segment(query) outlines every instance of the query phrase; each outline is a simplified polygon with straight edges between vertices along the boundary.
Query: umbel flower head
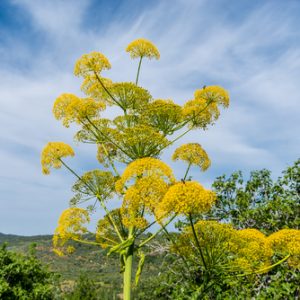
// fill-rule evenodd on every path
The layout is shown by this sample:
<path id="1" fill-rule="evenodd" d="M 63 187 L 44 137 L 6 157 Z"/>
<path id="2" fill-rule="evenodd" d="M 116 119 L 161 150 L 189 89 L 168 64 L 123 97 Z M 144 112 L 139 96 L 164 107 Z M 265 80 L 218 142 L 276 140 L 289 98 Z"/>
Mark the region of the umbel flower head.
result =
<path id="1" fill-rule="evenodd" d="M 145 123 L 149 124 L 160 131 L 165 135 L 172 134 L 177 126 L 183 122 L 182 114 L 182 110 L 181 106 L 176 104 L 170 99 L 157 99 L 146 106 L 141 113 L 145 119 Z"/>
<path id="2" fill-rule="evenodd" d="M 130 53 L 131 58 L 139 58 L 146 57 L 150 59 L 155 58 L 155 59 L 159 59 L 160 58 L 160 54 L 158 50 L 154 44 L 150 41 L 146 39 L 140 38 L 141 39 L 137 39 L 132 42 L 127 46 L 126 51 Z"/>
<path id="3" fill-rule="evenodd" d="M 49 174 L 50 172 L 50 167 L 56 168 L 56 169 L 60 168 L 62 164 L 61 159 L 61 158 L 69 156 L 73 156 L 75 155 L 73 150 L 72 147 L 67 144 L 63 142 L 50 142 L 49 141 L 42 151 L 41 156 L 41 160 L 42 170 L 44 174 Z"/>
<path id="4" fill-rule="evenodd" d="M 90 52 L 92 53 L 82 55 L 77 61 L 74 68 L 74 73 L 76 76 L 80 76 L 85 77 L 90 74 L 93 73 L 101 73 L 102 70 L 109 69 L 111 68 L 111 65 L 109 61 L 102 53 L 98 52 Z"/>
<path id="5" fill-rule="evenodd" d="M 204 171 L 208 169 L 211 163 L 211 162 L 206 152 L 201 146 L 200 144 L 196 143 L 188 143 L 190 144 L 185 144 L 176 149 L 172 157 L 173 160 L 177 160 L 179 159 L 187 162 L 190 164 L 194 164 L 199 166 L 202 171 Z"/>
<path id="6" fill-rule="evenodd" d="M 280 254 L 285 256 L 289 254 L 290 256 L 288 260 L 288 263 L 291 267 L 300 269 L 300 230 L 292 229 L 282 229 L 272 234 L 267 238 L 270 245 L 274 251 Z"/>
<path id="7" fill-rule="evenodd" d="M 148 209 L 151 212 L 155 210 L 160 202 L 167 191 L 169 187 L 168 183 L 162 178 L 153 174 L 152 176 L 143 177 L 136 180 L 135 184 L 129 187 L 126 192 L 123 198 L 129 202 L 134 202 L 141 207 Z"/>
<path id="8" fill-rule="evenodd" d="M 170 187 L 163 198 L 159 206 L 160 210 L 166 212 L 164 213 L 174 212 L 178 214 L 183 214 L 200 213 L 207 212 L 211 207 L 216 200 L 216 196 L 214 192 L 205 189 L 202 185 L 197 182 L 193 181 L 187 181 L 185 182 L 179 182 Z"/>
<path id="9" fill-rule="evenodd" d="M 83 225 L 90 222 L 90 218 L 87 210 L 80 208 L 74 207 L 64 210 L 60 217 L 58 222 L 58 226 L 55 231 L 53 238 L 53 242 L 54 250 L 58 255 L 63 255 L 62 248 L 68 240 L 79 239 L 81 235 L 87 233 L 87 228 Z"/>
<path id="10" fill-rule="evenodd" d="M 194 99 L 190 100 L 186 102 L 183 108 L 183 115 L 185 118 L 190 120 L 189 126 L 193 128 L 201 128 L 206 129 L 209 125 L 214 123 L 218 119 L 220 114 L 219 107 L 220 105 L 227 109 L 229 102 L 229 96 L 226 90 L 221 87 L 217 86 L 209 86 L 195 91 L 194 95 Z"/>
<path id="11" fill-rule="evenodd" d="M 96 101 L 91 98 L 79 98 L 72 94 L 64 93 L 57 98 L 53 106 L 53 114 L 57 120 L 62 120 L 65 127 L 69 127 L 70 122 L 75 122 L 81 124 L 85 122 L 87 118 L 91 119 L 99 116 L 100 110 L 104 110 L 106 106 L 104 102 Z"/>
<path id="12" fill-rule="evenodd" d="M 233 269 L 242 270 L 246 272 L 259 272 L 257 271 L 263 272 L 263 270 L 268 268 L 271 264 L 271 258 L 273 254 L 272 248 L 270 246 L 265 235 L 261 232 L 255 229 L 248 228 L 246 229 L 238 230 L 236 236 L 236 258 L 232 261 L 232 265 Z"/>
<path id="13" fill-rule="evenodd" d="M 215 102 L 219 105 L 221 105 L 225 108 L 227 108 L 229 105 L 229 95 L 227 91 L 221 87 L 217 86 L 208 86 L 201 89 L 195 91 L 194 95 L 195 99 L 204 99 L 208 101 L 210 100 Z"/>
<path id="14" fill-rule="evenodd" d="M 209 261 L 211 257 L 215 257 L 222 258 L 221 260 L 224 262 L 228 261 L 232 255 L 232 242 L 236 234 L 236 231 L 231 224 L 223 224 L 219 222 L 215 221 L 207 220 L 202 220 L 194 224 L 194 229 L 197 235 L 199 242 L 206 250 L 203 254 L 205 258 L 205 261 Z M 183 231 L 179 236 L 177 245 L 171 247 L 171 251 L 182 255 L 199 264 L 203 263 L 195 253 L 196 246 L 195 244 L 195 240 L 193 236 L 193 231 L 191 226 L 186 226 Z M 218 260 L 212 263 L 218 264 Z"/>
<path id="15" fill-rule="evenodd" d="M 128 165 L 121 177 L 116 183 L 116 189 L 118 192 L 122 192 L 125 184 L 132 179 L 136 179 L 144 177 L 154 176 L 162 178 L 165 178 L 171 182 L 175 183 L 175 179 L 171 168 L 167 164 L 158 159 L 154 158 L 147 157 L 145 158 L 137 159 Z"/>

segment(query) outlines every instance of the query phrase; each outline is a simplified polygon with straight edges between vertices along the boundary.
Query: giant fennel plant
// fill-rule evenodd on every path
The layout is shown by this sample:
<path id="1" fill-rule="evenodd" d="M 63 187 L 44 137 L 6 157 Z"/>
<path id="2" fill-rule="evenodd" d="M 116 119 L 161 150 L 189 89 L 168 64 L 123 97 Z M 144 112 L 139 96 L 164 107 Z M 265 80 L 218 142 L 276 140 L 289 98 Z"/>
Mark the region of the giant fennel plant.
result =
<path id="1" fill-rule="evenodd" d="M 73 188 L 75 194 L 70 203 L 70 208 L 64 211 L 60 217 L 53 239 L 54 251 L 60 256 L 75 250 L 68 242 L 72 240 L 108 249 L 108 254 L 116 253 L 120 256 L 121 272 L 123 276 L 123 298 L 127 300 L 131 298 L 133 271 L 133 258 L 138 257 L 139 261 L 135 275 L 135 285 L 137 284 L 145 261 L 143 247 L 161 232 L 168 233 L 167 227 L 177 216 L 184 216 L 190 220 L 190 226 L 185 233 L 186 237 L 194 239 L 195 244 L 185 245 L 181 238 L 173 250 L 183 256 L 192 254 L 195 247 L 199 250 L 203 266 L 208 269 L 208 257 L 200 244 L 207 241 L 201 236 L 202 227 L 208 225 L 213 228 L 220 228 L 230 237 L 235 233 L 229 226 L 210 223 L 193 224 L 192 214 L 200 214 L 209 211 L 216 199 L 215 193 L 188 177 L 189 170 L 194 165 L 205 171 L 210 165 L 210 160 L 204 149 L 197 143 L 185 144 L 176 149 L 173 155 L 173 160 L 184 160 L 187 164 L 187 168 L 181 179 L 176 179 L 171 168 L 160 159 L 162 152 L 192 130 L 199 129 L 205 130 L 219 118 L 220 107 L 227 108 L 229 104 L 229 94 L 220 86 L 206 86 L 195 91 L 193 98 L 187 101 L 181 106 L 168 99 L 153 99 L 150 93 L 138 84 L 143 59 L 159 59 L 160 54 L 156 46 L 146 39 L 137 39 L 128 45 L 126 50 L 132 58 L 139 61 L 135 82 L 115 82 L 103 76 L 104 71 L 111 68 L 110 62 L 102 53 L 94 52 L 82 55 L 75 65 L 74 74 L 83 78 L 81 89 L 87 97 L 83 98 L 67 93 L 60 95 L 56 100 L 53 107 L 53 115 L 67 128 L 74 122 L 81 127 L 74 137 L 76 141 L 94 144 L 97 149 L 97 159 L 101 167 L 80 175 L 64 161 L 64 157 L 75 156 L 72 147 L 62 142 L 49 142 L 42 151 L 41 158 L 43 174 L 49 174 L 51 168 L 65 167 L 77 178 Z M 252 270 L 252 262 L 258 268 L 269 266 L 266 262 L 271 254 L 271 248 L 258 233 L 250 230 L 238 234 L 240 247 L 230 244 L 230 251 L 234 253 L 238 250 L 239 255 L 233 257 L 237 265 L 244 266 L 247 271 Z M 97 208 L 102 208 L 106 215 L 98 221 L 94 242 L 87 238 L 87 225 L 90 220 L 90 215 Z M 101 116 L 107 107 L 115 106 L 120 114 L 111 119 Z M 285 251 L 286 233 L 274 235 L 273 244 L 278 244 Z M 120 207 L 111 211 L 109 201 L 114 198 L 120 198 Z M 158 224 L 160 229 L 144 235 L 154 224 Z M 92 205 L 82 208 L 83 204 L 92 200 Z M 252 247 L 259 251 L 259 255 L 253 255 Z M 299 242 L 299 235 L 296 231 L 295 238 Z M 261 254 L 264 260 L 259 261 Z M 267 257 L 263 256 L 265 250 Z M 248 248 L 250 242 L 252 248 Z"/>

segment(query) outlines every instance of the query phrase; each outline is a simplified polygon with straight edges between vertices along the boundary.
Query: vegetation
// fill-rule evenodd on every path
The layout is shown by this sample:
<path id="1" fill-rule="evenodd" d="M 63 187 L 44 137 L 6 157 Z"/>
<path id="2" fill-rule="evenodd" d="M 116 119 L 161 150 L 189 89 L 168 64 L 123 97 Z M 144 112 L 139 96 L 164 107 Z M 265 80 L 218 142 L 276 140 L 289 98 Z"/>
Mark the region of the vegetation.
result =
<path id="1" fill-rule="evenodd" d="M 187 165 L 180 179 L 175 177 L 172 170 L 160 157 L 164 150 L 194 129 L 207 130 L 220 117 L 220 109 L 229 107 L 229 96 L 226 90 L 218 86 L 205 86 L 195 91 L 193 99 L 187 101 L 181 106 L 168 99 L 153 99 L 149 92 L 138 84 L 143 59 L 159 59 L 160 55 L 158 49 L 149 40 L 139 39 L 129 44 L 126 50 L 132 58 L 139 60 L 135 82 L 115 82 L 103 76 L 103 72 L 111 68 L 110 62 L 102 53 L 94 52 L 83 55 L 75 64 L 74 74 L 83 78 L 82 90 L 88 96 L 84 99 L 68 93 L 61 94 L 54 103 L 53 114 L 66 128 L 75 123 L 79 128 L 75 136 L 76 141 L 95 145 L 100 168 L 80 174 L 71 167 L 66 158 L 75 155 L 73 148 L 63 142 L 49 142 L 44 148 L 41 156 L 42 172 L 48 175 L 52 168 L 66 167 L 76 179 L 73 186 L 74 196 L 70 202 L 70 207 L 61 214 L 53 238 L 53 250 L 62 260 L 64 266 L 68 266 L 66 256 L 72 255 L 74 264 L 79 263 L 74 259 L 84 248 L 88 253 L 85 268 L 93 272 L 93 256 L 106 260 L 109 255 L 113 263 L 107 263 L 116 275 L 122 274 L 123 282 L 110 280 L 102 282 L 104 267 L 95 268 L 95 279 L 81 275 L 75 283 L 61 286 L 64 298 L 75 299 L 85 297 L 92 299 L 116 297 L 121 288 L 123 300 L 152 298 L 167 299 L 227 299 L 275 297 L 298 297 L 299 291 L 297 285 L 299 277 L 296 271 L 300 266 L 299 197 L 299 161 L 292 167 L 285 171 L 284 176 L 274 183 L 268 171 L 253 172 L 245 185 L 241 173 L 235 173 L 229 177 L 219 177 L 213 185 L 213 190 L 209 190 L 189 176 L 190 169 L 195 167 L 203 171 L 207 170 L 211 163 L 206 151 L 197 143 L 184 144 L 177 148 L 171 158 L 176 161 L 181 160 Z M 35 276 L 31 275 L 31 281 L 24 277 L 16 281 L 18 291 L 29 288 L 32 298 L 43 291 L 46 299 L 51 288 L 45 281 L 35 285 Z M 143 279 L 142 271 L 153 263 L 159 254 L 163 259 L 156 278 L 143 283 L 146 287 L 138 285 Z M 105 215 L 98 222 L 95 232 L 88 232 L 89 217 L 99 209 L 104 210 Z M 113 106 L 115 114 L 111 119 L 103 117 L 108 106 Z M 119 199 L 119 207 L 112 210 L 108 209 L 110 199 Z M 177 221 L 179 233 L 170 233 L 168 229 L 169 224 Z M 8 287 L 10 276 L 6 276 L 2 288 L 7 293 L 16 289 Z M 277 292 L 279 281 L 284 288 Z M 152 230 L 155 223 L 158 227 L 157 231 Z M 29 256 L 23 265 L 28 264 Z M 114 265 L 117 258 L 119 266 Z"/>
<path id="2" fill-rule="evenodd" d="M 53 239 L 54 251 L 60 256 L 73 253 L 76 249 L 75 242 L 107 249 L 107 254 L 119 256 L 120 272 L 123 276 L 123 299 L 129 300 L 137 287 L 144 267 L 149 246 L 157 236 L 165 238 L 167 253 L 171 259 L 180 261 L 172 271 L 179 275 L 175 279 L 176 284 L 171 292 L 173 298 L 181 299 L 216 298 L 227 291 L 232 292 L 237 281 L 271 272 L 279 265 L 286 264 L 288 268 L 297 269 L 300 265 L 300 230 L 289 227 L 300 219 L 289 218 L 290 209 L 297 209 L 299 187 L 297 166 L 288 170 L 283 178 L 273 185 L 269 171 L 254 172 L 245 187 L 240 173 L 235 173 L 228 179 L 221 177 L 214 184 L 215 191 L 205 189 L 201 184 L 187 175 L 193 166 L 205 171 L 211 164 L 209 157 L 200 144 L 192 143 L 179 146 L 172 156 L 173 160 L 183 160 L 188 166 L 180 179 L 176 179 L 171 168 L 159 158 L 164 150 L 192 130 L 199 129 L 205 130 L 219 118 L 221 107 L 228 108 L 229 96 L 226 90 L 218 86 L 206 86 L 195 91 L 193 99 L 186 101 L 182 107 L 169 99 L 153 99 L 148 91 L 138 85 L 143 58 L 159 59 L 160 55 L 158 49 L 149 40 L 139 39 L 129 44 L 126 50 L 132 58 L 138 58 L 139 62 L 135 82 L 113 82 L 102 75 L 104 71 L 111 68 L 110 62 L 102 53 L 94 52 L 82 56 L 75 64 L 74 75 L 83 77 L 82 89 L 88 98 L 80 98 L 72 94 L 63 94 L 56 99 L 53 109 L 54 116 L 68 128 L 72 122 L 81 127 L 74 138 L 80 142 L 94 144 L 97 148 L 97 158 L 102 167 L 80 175 L 66 163 L 65 158 L 76 155 L 71 146 L 62 142 L 49 142 L 42 151 L 41 161 L 43 173 L 48 175 L 51 169 L 65 166 L 77 179 L 73 186 L 74 196 L 70 203 L 71 207 L 61 214 Z M 106 214 L 98 223 L 93 241 L 87 227 L 91 214 L 99 208 L 103 209 Z M 179 217 L 184 220 L 179 223 L 180 234 L 169 234 L 167 227 Z M 108 106 L 115 106 L 116 115 L 109 119 L 101 116 Z M 120 201 L 120 208 L 109 210 L 107 204 L 109 200 L 117 197 Z M 83 287 L 89 286 L 90 282 L 81 280 L 76 290 L 80 296 Z M 155 233 L 148 230 L 156 223 L 161 227 Z M 83 208 L 82 204 L 91 201 L 91 205 Z M 274 219 L 272 212 L 278 212 Z M 283 211 L 277 211 L 284 205 Z M 267 220 L 265 214 L 271 214 Z M 168 273 L 163 270 L 163 277 Z"/>
<path id="3" fill-rule="evenodd" d="M 245 181 L 240 171 L 236 172 L 227 178 L 223 176 L 217 178 L 213 184 L 214 189 L 218 196 L 216 204 L 209 213 L 193 216 L 196 230 L 201 228 L 197 233 L 205 261 L 210 264 L 209 272 L 204 269 L 201 260 L 201 254 L 197 252 L 197 247 L 191 233 L 186 231 L 189 220 L 178 222 L 177 227 L 183 233 L 175 237 L 177 249 L 173 246 L 173 254 L 162 267 L 160 275 L 147 281 L 140 288 L 138 299 L 276 299 L 299 299 L 300 295 L 300 243 L 299 232 L 300 218 L 300 170 L 299 159 L 292 166 L 283 171 L 283 176 L 273 182 L 270 172 L 266 170 L 252 172 L 249 180 Z M 290 239 L 296 234 L 294 254 L 294 261 L 289 260 L 280 261 L 279 252 L 273 254 L 271 259 L 281 262 L 271 268 L 267 267 L 261 272 L 235 273 L 229 274 L 232 257 L 230 250 L 234 241 L 230 237 L 233 227 L 228 222 L 232 223 L 237 230 L 249 227 L 260 228 L 270 236 L 266 239 L 278 238 L 280 233 L 287 232 Z M 260 242 L 258 248 L 253 244 L 242 250 L 247 252 L 246 258 L 258 262 L 264 263 L 263 257 L 265 253 L 264 244 Z M 146 291 L 150 289 L 153 290 L 153 295 L 149 296 Z M 288 253 L 287 249 L 281 249 L 281 254 Z M 248 230 L 239 230 L 240 233 L 248 231 Z M 263 255 L 259 260 L 256 255 Z M 257 234 L 257 230 L 251 232 Z M 256 266 L 257 270 L 262 266 Z M 246 261 L 242 261 L 244 266 Z M 261 241 L 264 241 L 263 235 Z"/>
<path id="4" fill-rule="evenodd" d="M 132 58 L 139 60 L 135 82 L 113 82 L 102 75 L 104 71 L 111 68 L 110 62 L 102 53 L 94 52 L 84 55 L 75 63 L 74 74 L 84 78 L 81 88 L 88 98 L 80 98 L 72 94 L 64 93 L 57 98 L 53 107 L 53 115 L 67 128 L 72 123 L 79 125 L 80 129 L 75 136 L 75 140 L 85 143 L 95 144 L 98 150 L 97 157 L 102 169 L 94 169 L 80 176 L 64 159 L 75 154 L 71 146 L 61 142 L 49 142 L 42 151 L 41 160 L 43 174 L 49 174 L 51 169 L 64 166 L 77 178 L 73 188 L 75 194 L 71 202 L 71 207 L 63 212 L 59 220 L 53 239 L 54 251 L 59 255 L 74 252 L 75 248 L 71 241 L 97 246 L 108 249 L 108 254 L 118 254 L 120 261 L 120 271 L 123 275 L 123 296 L 125 300 L 131 299 L 132 288 L 138 284 L 145 262 L 145 247 L 177 217 L 181 215 L 190 216 L 194 213 L 206 213 L 217 199 L 215 193 L 206 189 L 198 182 L 185 180 L 193 164 L 204 171 L 210 166 L 210 159 L 201 145 L 194 143 L 183 145 L 175 150 L 173 160 L 182 160 L 187 163 L 187 169 L 181 180 L 176 179 L 171 168 L 159 158 L 163 151 L 192 130 L 199 129 L 206 129 L 218 119 L 220 114 L 220 107 L 227 108 L 229 104 L 229 96 L 226 90 L 218 86 L 206 86 L 195 91 L 193 100 L 187 100 L 182 107 L 169 99 L 153 99 L 147 90 L 139 86 L 139 77 L 143 59 L 159 59 L 160 55 L 158 49 L 149 40 L 139 39 L 129 44 L 126 50 Z M 88 232 L 86 224 L 90 221 L 90 214 L 99 208 L 103 209 L 106 214 L 98 223 L 95 241 L 84 239 Z M 110 119 L 101 116 L 108 106 L 113 106 L 119 114 Z M 120 207 L 110 211 L 106 205 L 112 197 L 120 199 Z M 157 223 L 161 228 L 156 232 L 149 232 L 150 227 Z M 134 258 L 139 260 L 137 268 L 133 269 Z M 81 207 L 83 202 L 93 201 L 85 208 Z M 147 231 L 149 236 L 144 238 Z M 133 284 L 133 273 L 135 277 Z"/>
<path id="5" fill-rule="evenodd" d="M 26 256 L 13 252 L 7 250 L 6 244 L 3 244 L 0 250 L 0 298 L 9 300 L 20 299 L 25 299 L 40 300 L 53 299 L 55 292 L 55 278 L 54 274 L 48 271 L 34 256 L 34 249 L 31 250 L 31 254 Z"/>
<path id="6" fill-rule="evenodd" d="M 252 299 L 298 299 L 300 295 L 300 270 L 290 266 L 287 260 L 261 274 L 252 273 L 246 276 L 241 276 L 237 273 L 230 277 L 222 271 L 225 257 L 217 270 L 211 275 L 210 284 L 205 291 L 203 287 L 205 277 L 199 261 L 201 260 L 200 254 L 186 255 L 183 260 L 172 244 L 163 237 L 163 232 L 150 242 L 145 250 L 146 258 L 145 269 L 141 276 L 140 285 L 133 290 L 133 299 Z M 115 271 L 119 263 L 118 255 L 107 256 L 107 250 L 102 250 L 92 245 L 73 243 L 76 250 L 73 254 L 61 257 L 56 255 L 52 252 L 51 236 L 23 237 L 0 234 L 0 243 L 9 242 L 9 249 L 19 252 L 28 252 L 21 256 L 23 261 L 27 259 L 34 260 L 34 256 L 30 255 L 29 245 L 36 240 L 35 256 L 45 264 L 49 264 L 49 269 L 61 274 L 60 285 L 55 280 L 56 292 L 56 298 L 71 299 L 117 299 L 121 292 L 121 278 Z M 251 208 L 245 209 L 242 213 L 259 216 L 254 224 L 262 227 L 267 234 L 272 234 L 271 224 L 276 231 L 287 227 L 297 229 L 299 228 L 299 211 L 300 207 L 299 194 L 299 160 L 282 172 L 284 176 L 272 181 L 270 172 L 265 170 L 253 172 L 248 180 L 244 180 L 242 174 L 238 173 L 242 183 L 235 185 L 234 174 L 228 177 L 222 176 L 216 179 L 213 186 L 218 196 L 218 201 L 225 201 L 222 197 L 227 196 L 226 201 L 235 203 L 237 198 L 236 194 L 243 193 L 244 198 L 258 197 L 267 193 L 261 188 L 266 186 L 268 190 L 280 191 L 281 202 L 276 201 L 271 212 L 266 209 L 277 197 L 261 197 L 260 205 L 255 208 L 256 214 L 251 213 Z M 199 216 L 194 215 L 193 220 L 197 229 L 198 220 L 219 218 L 219 210 L 220 204 L 217 202 L 215 207 L 208 214 Z M 168 239 L 172 238 L 180 246 L 181 234 L 189 223 L 188 219 L 185 224 L 178 222 L 179 233 L 169 233 Z M 244 228 L 248 219 L 244 217 L 244 221 L 232 221 L 236 228 Z M 46 286 L 42 289 L 51 291 L 51 280 L 42 283 Z M 206 244 L 213 243 L 213 230 L 206 240 Z M 220 245 L 224 236 L 214 237 L 216 244 Z M 293 203 L 293 209 L 286 210 L 286 202 Z M 233 209 L 227 209 L 227 216 L 234 215 Z M 215 247 L 215 251 L 227 251 L 229 250 Z M 7 256 L 8 252 L 6 247 L 1 253 Z M 269 221 L 265 225 L 259 221 L 264 219 Z M 238 209 L 238 205 L 230 204 L 234 209 Z M 91 240 L 95 238 L 90 236 L 85 238 Z M 275 261 L 279 261 L 280 257 L 274 257 Z M 226 183 L 230 193 L 225 190 Z M 268 176 L 260 176 L 260 174 L 268 174 Z M 17 254 L 10 254 L 13 258 Z M 278 189 L 279 182 L 282 188 Z M 274 195 L 274 191 L 268 194 Z M 228 224 L 225 228 L 230 229 Z M 19 277 L 21 281 L 23 277 Z"/>

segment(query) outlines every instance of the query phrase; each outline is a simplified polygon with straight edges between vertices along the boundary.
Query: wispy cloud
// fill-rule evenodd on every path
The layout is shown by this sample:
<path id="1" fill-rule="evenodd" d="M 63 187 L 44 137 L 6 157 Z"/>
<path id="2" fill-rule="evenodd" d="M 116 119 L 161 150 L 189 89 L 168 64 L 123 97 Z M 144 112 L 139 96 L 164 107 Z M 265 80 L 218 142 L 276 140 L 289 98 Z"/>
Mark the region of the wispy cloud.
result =
<path id="1" fill-rule="evenodd" d="M 194 90 L 205 85 L 218 84 L 228 89 L 231 95 L 231 107 L 223 113 L 215 126 L 204 132 L 196 131 L 182 141 L 198 141 L 209 153 L 213 162 L 212 168 L 204 175 L 194 171 L 196 177 L 207 185 L 218 175 L 238 169 L 246 171 L 265 167 L 273 170 L 276 175 L 299 156 L 300 141 L 298 137 L 300 108 L 298 91 L 300 74 L 300 23 L 298 19 L 300 4 L 296 1 L 273 1 L 267 2 L 251 1 L 251 5 L 225 1 L 150 1 L 142 5 L 139 1 L 121 1 L 118 7 L 115 2 L 79 1 L 49 1 L 15 0 L 8 3 L 9 9 L 15 10 L 15 16 L 19 21 L 11 20 L 1 26 L 0 62 L 1 66 L 0 98 L 1 190 L 0 231 L 24 234 L 50 233 L 61 210 L 67 206 L 72 179 L 65 171 L 55 172 L 47 177 L 41 175 L 39 161 L 40 150 L 49 140 L 62 140 L 71 144 L 75 128 L 65 129 L 51 116 L 52 103 L 60 93 L 69 92 L 80 94 L 80 80 L 72 75 L 73 64 L 80 55 L 95 50 L 105 53 L 109 58 L 114 68 L 106 75 L 115 80 L 133 80 L 136 70 L 136 61 L 132 62 L 124 50 L 129 42 L 139 37 L 150 38 L 161 51 L 161 60 L 145 62 L 142 67 L 141 84 L 152 92 L 154 97 L 171 98 L 181 104 L 192 97 Z M 71 162 L 81 172 L 95 165 L 95 151 L 89 146 L 75 146 L 77 157 Z M 173 162 L 176 172 L 180 177 L 180 168 Z M 19 34 L 15 27 L 24 22 Z M 166 152 L 166 158 L 172 153 L 171 149 Z"/>

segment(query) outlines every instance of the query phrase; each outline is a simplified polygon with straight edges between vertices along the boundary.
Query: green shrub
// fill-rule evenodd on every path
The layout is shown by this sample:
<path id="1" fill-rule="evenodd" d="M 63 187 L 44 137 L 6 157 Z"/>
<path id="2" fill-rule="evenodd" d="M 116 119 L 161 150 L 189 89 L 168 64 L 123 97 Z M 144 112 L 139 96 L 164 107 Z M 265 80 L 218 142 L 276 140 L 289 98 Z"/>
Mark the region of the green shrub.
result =
<path id="1" fill-rule="evenodd" d="M 33 251 L 27 256 L 7 250 L 6 244 L 3 244 L 0 249 L 0 299 L 15 300 L 13 299 L 30 300 L 42 300 L 53 299 L 55 294 L 56 286 L 55 284 L 57 277 L 54 273 L 48 271 L 46 267 L 39 262 L 34 255 Z"/>

